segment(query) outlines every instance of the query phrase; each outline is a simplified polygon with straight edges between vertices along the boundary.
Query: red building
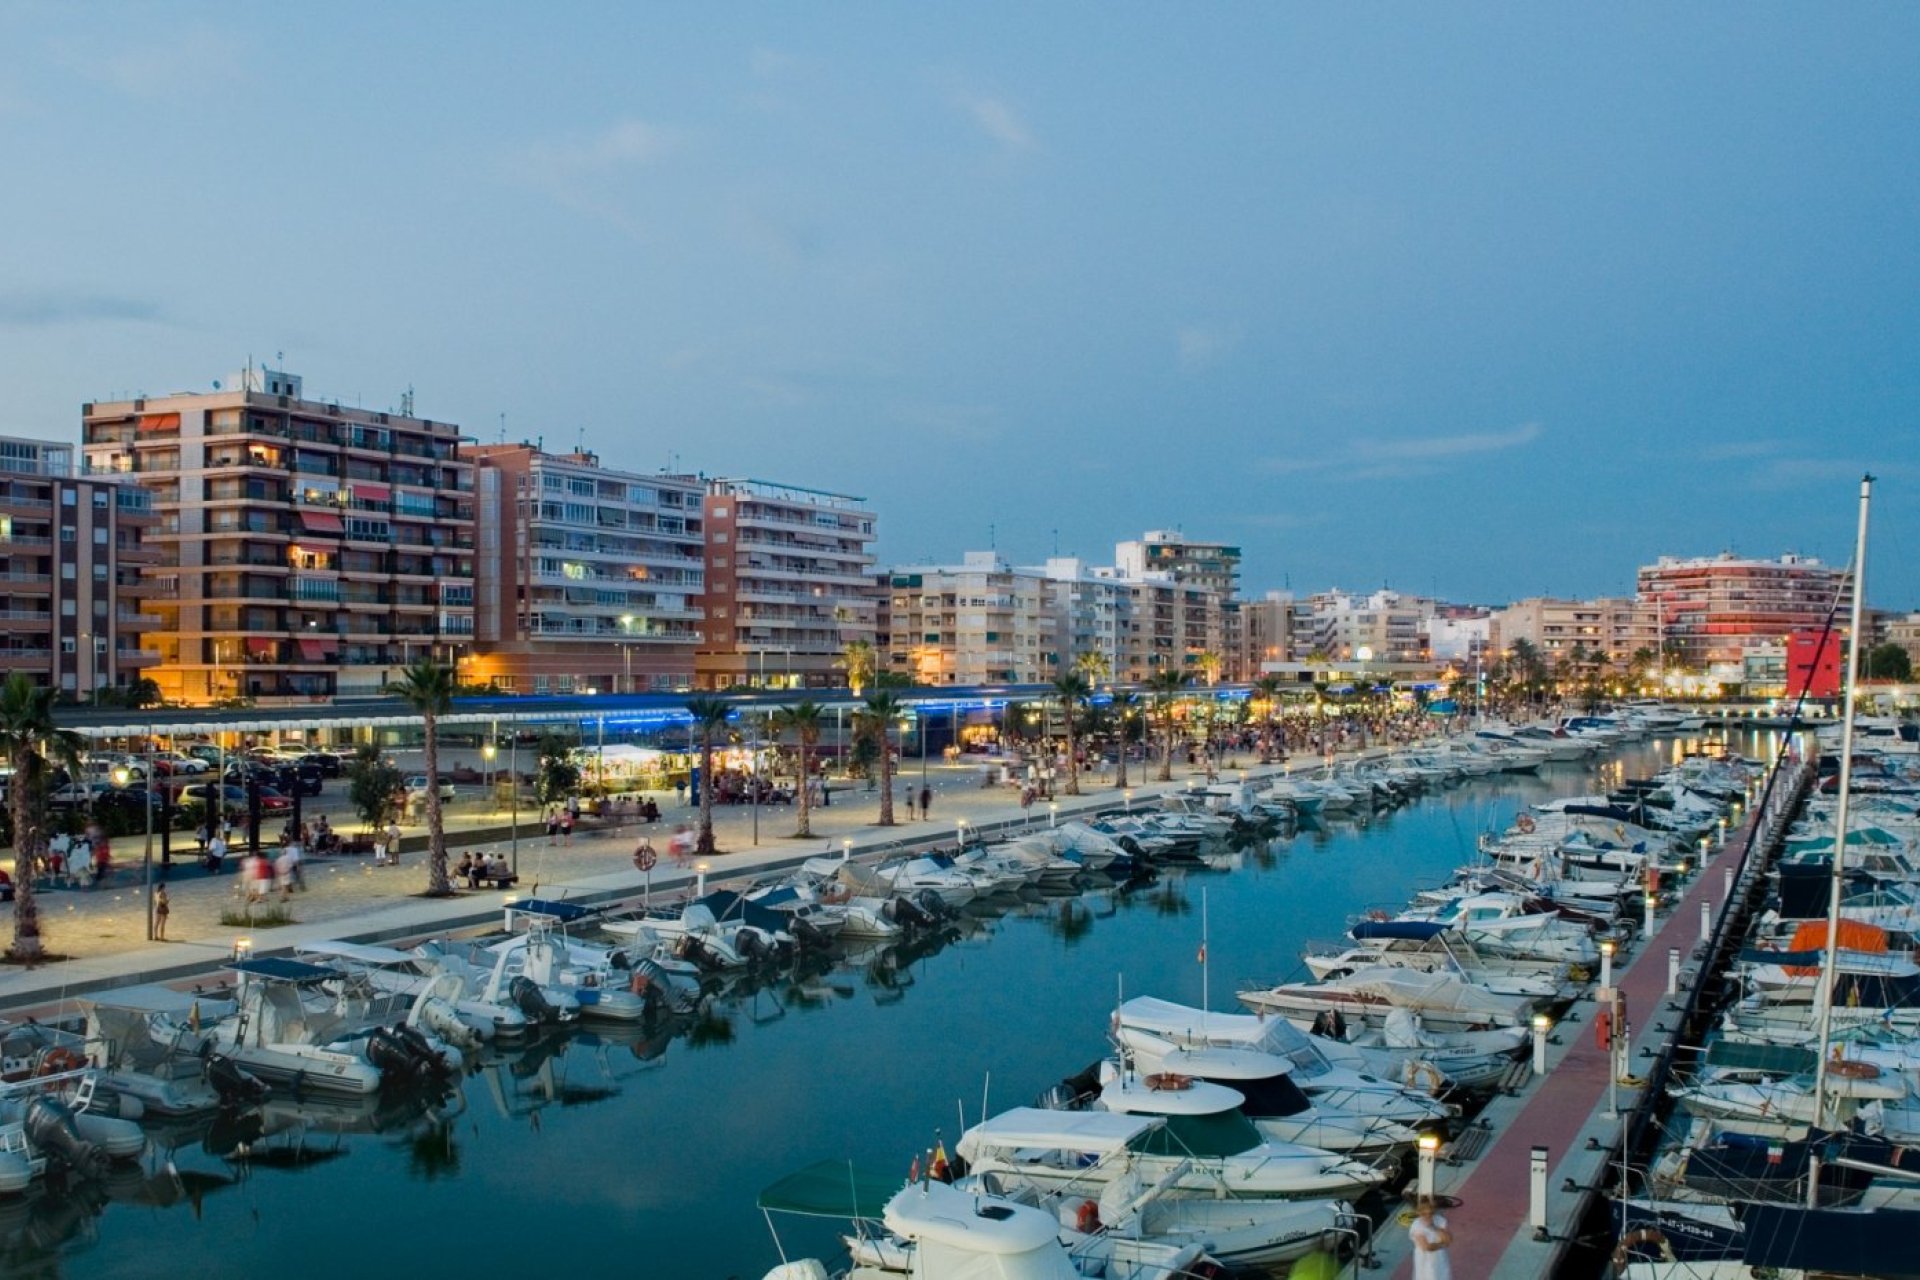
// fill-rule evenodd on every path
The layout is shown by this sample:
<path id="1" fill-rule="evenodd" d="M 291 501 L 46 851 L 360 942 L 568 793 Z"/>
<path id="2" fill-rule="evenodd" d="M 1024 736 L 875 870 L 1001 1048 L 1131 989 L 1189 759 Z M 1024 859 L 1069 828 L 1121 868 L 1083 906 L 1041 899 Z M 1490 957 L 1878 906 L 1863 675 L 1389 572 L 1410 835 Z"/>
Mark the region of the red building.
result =
<path id="1" fill-rule="evenodd" d="M 1830 699 L 1840 696 L 1842 680 L 1844 640 L 1838 631 L 1804 630 L 1792 632 L 1787 641 L 1787 698 L 1797 698 L 1803 695 L 1817 699 Z"/>

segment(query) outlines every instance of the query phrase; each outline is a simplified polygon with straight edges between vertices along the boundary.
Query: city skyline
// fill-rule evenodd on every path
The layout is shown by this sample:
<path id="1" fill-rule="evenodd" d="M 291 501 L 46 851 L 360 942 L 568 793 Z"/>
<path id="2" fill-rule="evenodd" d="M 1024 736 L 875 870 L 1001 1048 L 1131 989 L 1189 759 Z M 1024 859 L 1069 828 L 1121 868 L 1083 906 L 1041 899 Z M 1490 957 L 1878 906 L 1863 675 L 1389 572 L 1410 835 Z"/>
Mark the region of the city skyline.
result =
<path id="1" fill-rule="evenodd" d="M 7 433 L 75 440 L 81 403 L 132 391 L 206 390 L 251 360 L 304 374 L 312 394 L 384 410 L 413 388 L 419 411 L 474 435 L 593 449 L 619 467 L 762 476 L 865 495 L 877 517 L 881 565 L 948 562 L 991 545 L 1018 563 L 1058 553 L 1098 559 L 1145 528 L 1177 528 L 1244 547 L 1244 592 L 1393 589 L 1469 602 L 1631 593 L 1635 568 L 1662 555 L 1849 558 L 1859 473 L 1882 476 L 1867 599 L 1890 610 L 1920 606 L 1913 463 L 1916 107 L 1903 85 L 1920 21 L 1906 12 L 1768 13 L 1743 27 L 1637 7 L 1607 16 L 1424 14 L 1388 25 L 1233 7 L 1166 25 L 1077 11 L 868 12 L 833 25 L 757 7 L 700 19 L 607 11 L 568 31 L 507 10 L 251 14 L 214 8 L 15 8 L 0 18 L 0 122 L 14 188 L 0 305 Z"/>

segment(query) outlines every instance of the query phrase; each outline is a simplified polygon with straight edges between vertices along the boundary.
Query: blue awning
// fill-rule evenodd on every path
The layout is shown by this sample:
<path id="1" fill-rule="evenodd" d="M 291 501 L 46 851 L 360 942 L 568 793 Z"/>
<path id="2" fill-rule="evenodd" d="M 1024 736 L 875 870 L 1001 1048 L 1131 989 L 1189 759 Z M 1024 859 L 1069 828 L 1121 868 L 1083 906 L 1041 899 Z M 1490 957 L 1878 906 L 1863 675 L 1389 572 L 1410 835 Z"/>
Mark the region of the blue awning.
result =
<path id="1" fill-rule="evenodd" d="M 1356 925 L 1351 931 L 1351 936 L 1357 940 L 1429 941 L 1447 931 L 1448 926 L 1437 922 L 1427 921 L 1398 920 L 1376 921 L 1369 920 Z"/>
<path id="2" fill-rule="evenodd" d="M 258 957 L 228 962 L 224 968 L 243 974 L 270 980 L 297 983 L 315 982 L 344 976 L 340 970 L 280 957 Z"/>
<path id="3" fill-rule="evenodd" d="M 546 917 L 566 923 L 574 922 L 596 913 L 595 909 L 581 904 L 555 900 L 528 899 L 507 905 L 509 910 Z"/>

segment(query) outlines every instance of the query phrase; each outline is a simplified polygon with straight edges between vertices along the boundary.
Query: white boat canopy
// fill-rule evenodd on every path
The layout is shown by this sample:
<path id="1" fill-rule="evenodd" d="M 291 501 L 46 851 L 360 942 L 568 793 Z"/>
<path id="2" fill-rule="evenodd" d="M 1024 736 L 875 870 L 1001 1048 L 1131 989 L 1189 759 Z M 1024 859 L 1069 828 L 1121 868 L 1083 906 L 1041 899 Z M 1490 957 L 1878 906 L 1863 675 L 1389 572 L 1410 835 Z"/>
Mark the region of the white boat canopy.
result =
<path id="1" fill-rule="evenodd" d="M 1123 1150 L 1135 1137 L 1163 1123 L 1158 1118 L 1092 1111 L 1078 1112 L 1032 1108 L 1014 1108 L 967 1130 L 961 1142 L 974 1149 L 1042 1148 L 1102 1154 Z"/>

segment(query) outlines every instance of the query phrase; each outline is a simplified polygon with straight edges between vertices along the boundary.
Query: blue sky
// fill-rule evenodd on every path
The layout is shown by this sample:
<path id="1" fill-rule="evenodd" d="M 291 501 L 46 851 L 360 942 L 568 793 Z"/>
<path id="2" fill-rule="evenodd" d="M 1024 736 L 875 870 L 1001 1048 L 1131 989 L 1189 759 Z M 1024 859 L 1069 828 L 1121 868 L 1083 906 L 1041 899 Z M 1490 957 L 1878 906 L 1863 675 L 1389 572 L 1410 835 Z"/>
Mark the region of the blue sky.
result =
<path id="1" fill-rule="evenodd" d="M 420 411 L 478 434 L 586 444 L 615 465 L 753 475 L 867 495 L 889 560 L 950 559 L 989 540 L 1017 561 L 1060 551 L 1105 558 L 1114 540 L 1160 526 L 1243 543 L 1249 589 L 1395 586 L 1465 600 L 1630 590 L 1634 567 L 1659 554 L 1850 554 L 1858 474 L 1881 475 L 1868 591 L 1875 605 L 1920 608 L 1920 270 L 1920 9 L 1898 5 L 1298 7 L 1281 5 L 77 5 L 0 5 L 0 431 L 71 435 L 87 398 L 202 387 L 278 350 L 312 393 L 387 408 L 411 385 Z"/>

